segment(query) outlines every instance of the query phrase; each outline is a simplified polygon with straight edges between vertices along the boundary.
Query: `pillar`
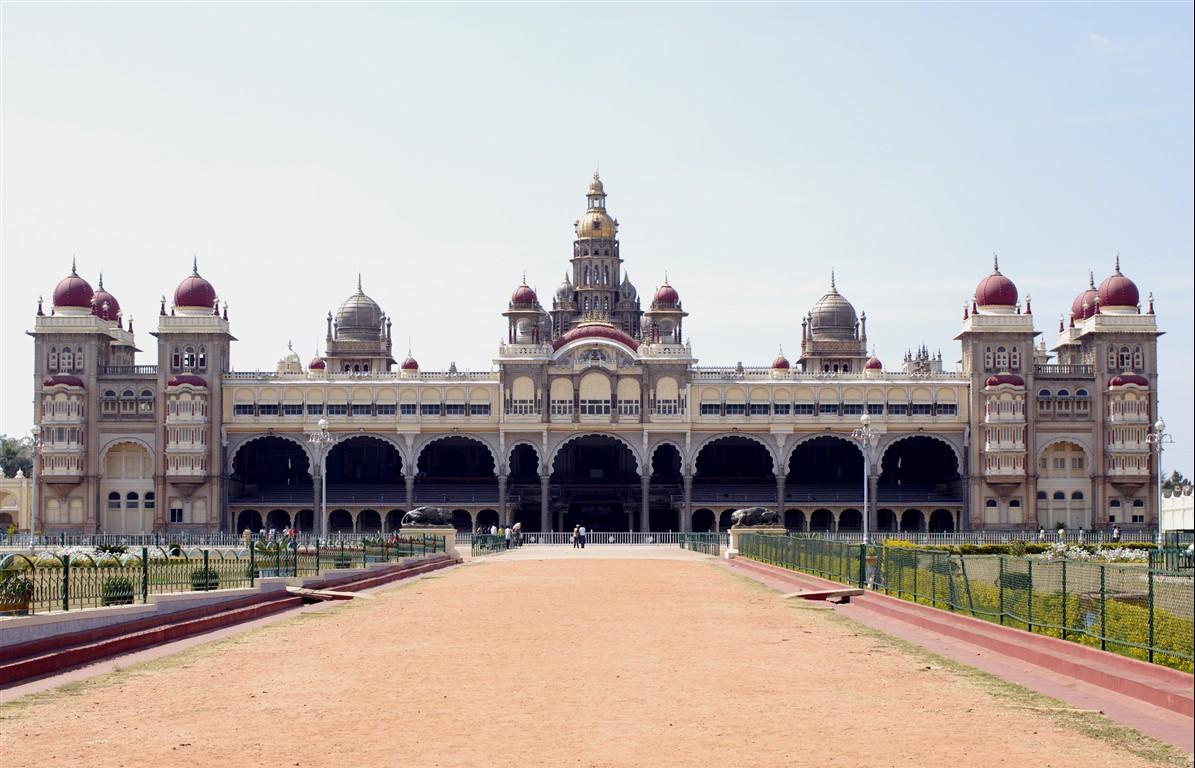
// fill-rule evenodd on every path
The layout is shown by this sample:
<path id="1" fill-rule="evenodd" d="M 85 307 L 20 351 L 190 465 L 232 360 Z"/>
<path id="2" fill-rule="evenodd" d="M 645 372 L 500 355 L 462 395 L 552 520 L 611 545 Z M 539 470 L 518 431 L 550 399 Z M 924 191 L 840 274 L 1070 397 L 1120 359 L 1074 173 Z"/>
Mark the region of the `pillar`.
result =
<path id="1" fill-rule="evenodd" d="M 879 479 L 878 475 L 873 473 L 868 479 L 868 501 L 867 508 L 863 512 L 867 516 L 869 532 L 876 532 L 878 524 L 878 514 L 879 498 L 878 500 Z"/>
<path id="2" fill-rule="evenodd" d="M 647 532 L 651 531 L 650 520 L 650 500 L 649 496 L 650 490 L 650 476 L 646 474 L 641 477 L 641 510 L 640 531 Z"/>
<path id="3" fill-rule="evenodd" d="M 498 512 L 500 521 L 503 526 L 508 526 L 510 523 L 507 506 L 506 497 L 506 490 L 508 477 L 504 474 L 500 474 L 497 479 L 498 481 Z"/>
<path id="4" fill-rule="evenodd" d="M 541 468 L 541 475 L 540 479 L 541 489 L 541 493 L 540 528 L 543 533 L 553 529 L 552 528 L 550 517 L 549 478 L 548 472 Z"/>
<path id="5" fill-rule="evenodd" d="M 406 497 L 406 511 L 409 512 L 414 508 L 414 501 L 415 479 L 414 475 L 405 475 Z"/>
<path id="6" fill-rule="evenodd" d="M 781 473 L 777 473 L 776 479 L 777 495 L 777 508 L 779 517 L 780 525 L 785 527 L 785 516 L 786 512 L 785 495 L 785 491 L 786 479 L 785 475 Z"/>
<path id="7" fill-rule="evenodd" d="M 686 532 L 691 531 L 692 521 L 692 489 L 693 475 L 685 474 L 682 479 L 683 481 L 683 521 L 682 530 Z M 717 520 L 715 516 L 714 529 L 717 530 Z"/>

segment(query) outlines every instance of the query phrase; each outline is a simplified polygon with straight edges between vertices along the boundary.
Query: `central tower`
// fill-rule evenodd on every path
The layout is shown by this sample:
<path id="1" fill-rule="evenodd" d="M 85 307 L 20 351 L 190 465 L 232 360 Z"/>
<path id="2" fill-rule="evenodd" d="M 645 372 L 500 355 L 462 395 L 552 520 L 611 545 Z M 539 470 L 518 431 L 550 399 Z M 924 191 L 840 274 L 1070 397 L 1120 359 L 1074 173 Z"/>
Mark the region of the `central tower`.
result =
<path id="1" fill-rule="evenodd" d="M 621 272 L 620 246 L 617 237 L 618 221 L 610 216 L 606 208 L 606 192 L 596 171 L 587 191 L 587 211 L 574 223 L 576 238 L 574 242 L 571 273 L 556 291 L 552 313 L 556 334 L 560 335 L 574 327 L 583 320 L 604 320 L 634 337 L 639 337 L 641 312 L 636 289 Z"/>

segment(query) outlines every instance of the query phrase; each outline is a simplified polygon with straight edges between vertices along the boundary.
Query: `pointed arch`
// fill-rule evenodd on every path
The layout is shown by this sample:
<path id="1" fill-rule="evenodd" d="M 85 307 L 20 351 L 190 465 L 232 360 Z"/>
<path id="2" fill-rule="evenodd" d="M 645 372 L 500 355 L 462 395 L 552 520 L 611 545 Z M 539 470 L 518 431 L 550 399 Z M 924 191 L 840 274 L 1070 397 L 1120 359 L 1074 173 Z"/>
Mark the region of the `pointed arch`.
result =
<path id="1" fill-rule="evenodd" d="M 729 438 L 740 438 L 749 440 L 759 444 L 766 452 L 771 462 L 771 470 L 774 476 L 779 468 L 774 443 L 770 445 L 761 435 L 753 433 L 733 432 L 711 434 L 698 442 L 693 448 L 690 464 L 695 472 L 698 458 L 703 450 L 711 444 Z"/>
<path id="2" fill-rule="evenodd" d="M 446 433 L 427 436 L 416 442 L 412 451 L 413 459 L 411 466 L 413 471 L 418 472 L 419 465 L 424 453 L 430 446 L 448 439 L 457 438 L 467 440 L 478 444 L 485 448 L 489 455 L 492 463 L 495 477 L 500 473 L 500 469 L 506 462 L 500 455 L 495 446 L 488 440 L 477 434 L 461 433 Z"/>
<path id="3" fill-rule="evenodd" d="M 630 452 L 636 463 L 636 472 L 641 475 L 644 463 L 641 452 L 624 436 L 617 433 L 597 431 L 586 431 L 569 435 L 554 446 L 549 452 L 548 471 L 552 472 L 557 458 L 564 447 L 571 442 L 584 437 L 601 437 L 610 438 L 624 445 Z"/>
<path id="4" fill-rule="evenodd" d="M 288 441 L 300 447 L 307 457 L 309 469 L 313 469 L 317 465 L 311 445 L 305 440 L 291 434 L 273 432 L 275 433 L 256 433 L 231 441 L 228 449 L 227 460 L 227 466 L 231 468 L 235 463 L 236 457 L 243 448 L 253 442 L 272 437 Z"/>

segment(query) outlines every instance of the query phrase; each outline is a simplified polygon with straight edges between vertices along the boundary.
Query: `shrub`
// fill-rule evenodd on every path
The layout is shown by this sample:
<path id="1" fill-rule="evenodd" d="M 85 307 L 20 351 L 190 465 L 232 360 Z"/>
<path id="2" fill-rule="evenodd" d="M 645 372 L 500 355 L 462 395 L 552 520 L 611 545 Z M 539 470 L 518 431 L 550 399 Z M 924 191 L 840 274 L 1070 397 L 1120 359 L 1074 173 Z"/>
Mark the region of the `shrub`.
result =
<path id="1" fill-rule="evenodd" d="M 183 553 L 181 544 L 178 541 L 167 543 L 167 549 L 169 556 L 174 557 L 182 556 Z"/>
<path id="2" fill-rule="evenodd" d="M 34 589 L 33 581 L 29 577 L 18 571 L 8 571 L 0 579 L 0 604 L 19 605 L 27 604 L 31 600 Z"/>
<path id="3" fill-rule="evenodd" d="M 220 576 L 216 569 L 200 567 L 195 569 L 191 573 L 191 582 L 193 591 L 209 591 L 218 589 L 220 582 Z"/>
<path id="4" fill-rule="evenodd" d="M 126 553 L 128 549 L 126 545 L 118 544 L 101 544 L 103 545 L 98 545 L 94 548 L 97 553 L 103 553 L 117 555 L 121 555 Z"/>
<path id="5" fill-rule="evenodd" d="M 1018 557 L 1023 556 L 1027 553 L 1027 547 L 1026 542 L 1019 540 L 1012 542 L 1008 545 L 1008 553 L 1009 555 Z"/>
<path id="6" fill-rule="evenodd" d="M 110 576 L 103 581 L 101 592 L 101 603 L 104 606 L 125 605 L 133 603 L 134 589 L 131 579 L 123 576 Z"/>

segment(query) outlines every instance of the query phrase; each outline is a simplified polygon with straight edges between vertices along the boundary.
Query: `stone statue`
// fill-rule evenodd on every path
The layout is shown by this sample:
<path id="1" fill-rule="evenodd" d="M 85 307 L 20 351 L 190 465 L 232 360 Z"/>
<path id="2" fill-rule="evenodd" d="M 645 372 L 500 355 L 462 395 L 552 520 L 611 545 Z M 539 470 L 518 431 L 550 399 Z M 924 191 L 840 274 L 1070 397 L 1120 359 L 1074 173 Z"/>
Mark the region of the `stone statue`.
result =
<path id="1" fill-rule="evenodd" d="M 418 507 L 406 513 L 401 520 L 402 528 L 413 527 L 452 526 L 453 521 L 452 511 L 446 508 L 438 507 Z"/>
<path id="2" fill-rule="evenodd" d="M 773 526 L 777 526 L 781 524 L 778 512 L 761 507 L 749 507 L 734 511 L 731 516 L 732 525 L 738 527 Z"/>

